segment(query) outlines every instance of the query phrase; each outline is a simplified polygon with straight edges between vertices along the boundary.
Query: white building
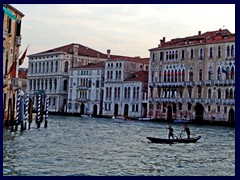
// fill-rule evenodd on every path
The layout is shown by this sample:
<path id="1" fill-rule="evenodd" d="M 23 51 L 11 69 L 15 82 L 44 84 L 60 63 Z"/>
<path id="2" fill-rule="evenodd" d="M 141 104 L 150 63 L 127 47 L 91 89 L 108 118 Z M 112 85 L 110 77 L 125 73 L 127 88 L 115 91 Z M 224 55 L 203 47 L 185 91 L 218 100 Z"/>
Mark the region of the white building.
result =
<path id="1" fill-rule="evenodd" d="M 101 63 L 93 64 L 93 63 L 86 65 L 72 68 L 70 71 L 69 80 L 70 80 L 69 84 L 68 95 L 68 108 L 67 108 L 69 113 L 75 113 L 86 114 L 90 115 L 97 116 L 102 114 L 103 89 L 104 81 L 104 62 L 99 62 Z"/>
<path id="2" fill-rule="evenodd" d="M 143 59 L 139 57 L 132 58 L 128 57 L 111 57 L 111 59 L 105 62 L 105 80 L 104 87 L 103 110 L 103 115 L 110 116 L 118 116 L 116 115 L 137 117 L 141 116 L 142 107 L 143 89 L 145 84 L 141 82 L 135 81 L 130 81 L 130 78 L 134 76 L 133 74 L 138 71 L 143 71 L 148 70 L 149 59 L 145 58 Z M 140 73 L 134 75 L 136 76 L 143 75 Z M 143 93 L 146 95 L 146 92 Z"/>
<path id="3" fill-rule="evenodd" d="M 40 53 L 29 55 L 29 59 L 28 80 L 28 90 L 30 94 L 30 97 L 34 97 L 33 98 L 34 107 L 36 107 L 37 101 L 37 94 L 40 93 L 46 95 L 50 97 L 49 102 L 49 112 L 58 112 L 67 111 L 67 105 L 69 82 L 69 69 L 82 65 L 104 61 L 107 59 L 107 55 L 102 53 L 79 44 L 70 44 L 65 46 L 64 46 L 45 51 Z"/>

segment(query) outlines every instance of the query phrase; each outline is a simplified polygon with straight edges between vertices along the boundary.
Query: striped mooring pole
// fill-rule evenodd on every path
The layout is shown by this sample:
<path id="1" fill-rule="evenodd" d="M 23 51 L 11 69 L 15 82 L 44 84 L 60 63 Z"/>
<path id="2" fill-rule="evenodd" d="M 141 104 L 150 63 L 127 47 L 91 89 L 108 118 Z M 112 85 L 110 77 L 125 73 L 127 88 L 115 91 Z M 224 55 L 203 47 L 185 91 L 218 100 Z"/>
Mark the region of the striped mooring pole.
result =
<path id="1" fill-rule="evenodd" d="M 20 87 L 17 92 L 17 99 L 16 114 L 15 129 L 16 132 L 18 129 L 19 121 L 19 117 L 20 103 L 21 98 L 20 93 Z"/>
<path id="2" fill-rule="evenodd" d="M 39 93 L 38 98 L 38 113 L 37 124 L 37 128 L 40 128 L 40 112 L 41 100 L 41 96 Z"/>
<path id="3" fill-rule="evenodd" d="M 25 131 L 27 127 L 28 126 L 26 126 L 28 118 L 28 113 L 29 115 L 28 111 L 29 107 L 29 93 L 26 93 L 25 106 Z"/>
<path id="4" fill-rule="evenodd" d="M 46 108 L 45 121 L 44 127 L 47 128 L 48 118 L 49 104 L 49 96 L 47 96 L 46 101 Z"/>

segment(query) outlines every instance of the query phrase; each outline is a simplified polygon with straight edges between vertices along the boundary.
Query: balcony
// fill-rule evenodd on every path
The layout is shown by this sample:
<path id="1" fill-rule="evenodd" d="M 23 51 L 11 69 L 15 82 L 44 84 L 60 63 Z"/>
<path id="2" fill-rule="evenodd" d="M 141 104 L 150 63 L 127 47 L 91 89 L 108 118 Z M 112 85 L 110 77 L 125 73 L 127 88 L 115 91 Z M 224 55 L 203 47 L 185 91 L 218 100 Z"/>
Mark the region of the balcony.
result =
<path id="1" fill-rule="evenodd" d="M 86 98 L 77 98 L 77 101 L 80 102 L 85 102 L 89 100 Z"/>
<path id="2" fill-rule="evenodd" d="M 81 90 L 85 90 L 89 88 L 86 86 L 78 86 L 77 89 Z"/>
<path id="3" fill-rule="evenodd" d="M 227 99 L 226 102 L 226 104 L 231 105 L 235 105 L 235 99 Z"/>
<path id="4" fill-rule="evenodd" d="M 197 81 L 196 84 L 196 86 L 200 86 L 199 87 L 204 85 L 204 82 L 202 81 Z"/>
<path id="5" fill-rule="evenodd" d="M 186 86 L 191 87 L 195 86 L 193 85 L 195 84 L 191 81 L 187 81 L 189 82 L 186 82 Z"/>
<path id="6" fill-rule="evenodd" d="M 221 104 L 222 103 L 221 99 L 215 99 L 215 103 L 217 104 Z"/>
<path id="7" fill-rule="evenodd" d="M 21 41 L 22 37 L 20 36 L 16 36 L 15 42 L 16 46 L 21 46 Z"/>
<path id="8" fill-rule="evenodd" d="M 197 98 L 193 101 L 196 103 L 204 103 L 205 101 L 205 100 L 201 98 Z"/>
<path id="9" fill-rule="evenodd" d="M 5 31 L 3 28 L 3 40 L 4 40 L 8 37 L 8 33 L 6 29 Z"/>
<path id="10" fill-rule="evenodd" d="M 205 99 L 205 103 L 208 104 L 212 104 L 212 99 Z"/>
<path id="11" fill-rule="evenodd" d="M 213 80 L 207 80 L 205 84 L 207 85 L 205 86 L 212 86 L 213 82 Z"/>

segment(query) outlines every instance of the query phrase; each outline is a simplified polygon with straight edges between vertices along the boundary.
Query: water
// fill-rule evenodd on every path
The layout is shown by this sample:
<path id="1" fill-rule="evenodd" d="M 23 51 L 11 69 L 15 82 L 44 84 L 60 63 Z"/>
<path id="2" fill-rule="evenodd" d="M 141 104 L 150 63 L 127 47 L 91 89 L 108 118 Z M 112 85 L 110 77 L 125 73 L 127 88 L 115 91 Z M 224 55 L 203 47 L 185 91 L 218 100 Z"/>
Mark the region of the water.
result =
<path id="1" fill-rule="evenodd" d="M 150 143 L 146 138 L 148 136 L 168 138 L 167 124 L 163 123 L 145 122 L 134 122 L 120 123 L 114 122 L 110 119 L 82 119 L 78 117 L 49 116 L 48 128 L 44 128 L 42 123 L 40 130 L 33 124 L 31 129 L 23 132 L 18 131 L 12 133 L 8 130 L 4 129 L 3 138 L 3 176 L 15 175 L 30 176 L 113 176 L 117 175 L 124 176 L 130 175 L 145 176 L 235 176 L 235 128 L 211 126 L 204 126 L 190 125 L 192 137 L 200 135 L 203 137 L 196 143 L 188 144 L 175 144 L 171 145 Z M 174 124 L 174 132 L 178 135 L 182 128 L 181 124 Z M 182 137 L 186 136 L 183 132 Z"/>

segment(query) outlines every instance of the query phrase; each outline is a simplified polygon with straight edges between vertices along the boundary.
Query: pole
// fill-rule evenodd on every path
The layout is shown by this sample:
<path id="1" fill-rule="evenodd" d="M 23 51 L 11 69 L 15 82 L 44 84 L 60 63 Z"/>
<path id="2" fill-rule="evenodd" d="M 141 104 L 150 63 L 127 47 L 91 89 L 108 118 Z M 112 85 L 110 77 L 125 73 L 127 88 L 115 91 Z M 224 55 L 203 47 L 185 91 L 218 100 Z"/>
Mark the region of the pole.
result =
<path id="1" fill-rule="evenodd" d="M 29 102 L 29 93 L 26 93 L 25 106 L 25 125 L 24 126 L 26 131 L 26 127 L 28 116 Z"/>
<path id="2" fill-rule="evenodd" d="M 18 129 L 19 121 L 19 117 L 20 103 L 20 99 L 21 101 L 20 97 L 21 99 L 20 92 L 20 87 L 17 92 L 18 92 L 17 95 L 18 93 L 17 100 L 16 115 L 15 127 L 15 131 L 19 130 Z"/>
<path id="3" fill-rule="evenodd" d="M 30 98 L 29 101 L 29 114 L 28 125 L 28 129 L 30 129 L 30 126 L 32 122 L 32 118 L 33 106 L 32 98 Z"/>
<path id="4" fill-rule="evenodd" d="M 25 128 L 24 127 L 24 100 L 23 96 L 19 95 L 21 96 L 20 99 L 21 99 L 20 102 L 20 112 L 21 126 L 21 130 L 22 132 Z"/>
<path id="5" fill-rule="evenodd" d="M 41 96 L 39 93 L 38 98 L 38 109 L 37 113 L 38 111 L 37 118 L 37 128 L 40 128 L 40 112 L 41 100 Z"/>
<path id="6" fill-rule="evenodd" d="M 49 105 L 49 98 L 47 95 L 46 102 L 46 109 L 45 122 L 44 127 L 47 128 L 48 118 L 48 113 L 49 109 L 48 111 Z"/>

